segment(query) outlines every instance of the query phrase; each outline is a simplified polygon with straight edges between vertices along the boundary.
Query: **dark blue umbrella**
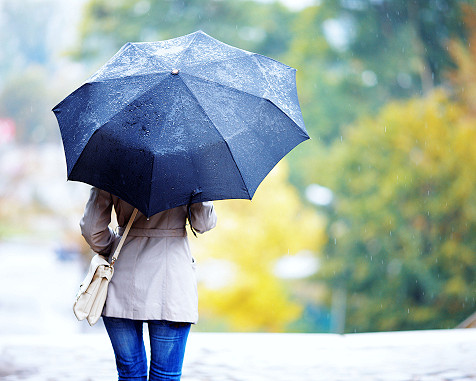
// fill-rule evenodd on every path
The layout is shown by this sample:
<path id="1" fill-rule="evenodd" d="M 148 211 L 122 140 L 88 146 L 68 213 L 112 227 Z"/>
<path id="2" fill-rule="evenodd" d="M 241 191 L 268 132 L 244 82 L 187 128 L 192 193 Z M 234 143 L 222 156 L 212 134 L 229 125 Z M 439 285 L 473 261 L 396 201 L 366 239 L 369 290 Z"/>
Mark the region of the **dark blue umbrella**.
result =
<path id="1" fill-rule="evenodd" d="M 304 125 L 296 92 L 295 69 L 267 57 L 229 46 L 199 31 L 185 36 L 160 42 L 128 43 L 96 73 L 53 109 L 59 123 L 66 156 L 68 179 L 87 183 L 114 194 L 137 208 L 147 216 L 178 206 L 196 202 L 225 199 L 251 199 L 260 183 L 274 166 L 295 146 L 309 138 Z"/>

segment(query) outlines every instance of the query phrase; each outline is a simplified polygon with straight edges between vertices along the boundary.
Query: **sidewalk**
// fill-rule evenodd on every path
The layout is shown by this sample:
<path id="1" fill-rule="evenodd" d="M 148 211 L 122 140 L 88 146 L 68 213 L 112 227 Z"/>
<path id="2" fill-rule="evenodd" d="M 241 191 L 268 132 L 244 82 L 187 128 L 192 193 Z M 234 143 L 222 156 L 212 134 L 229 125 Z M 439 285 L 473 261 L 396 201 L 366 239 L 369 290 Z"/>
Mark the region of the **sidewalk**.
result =
<path id="1" fill-rule="evenodd" d="M 191 333 L 188 344 L 182 380 L 187 381 L 325 381 L 451 381 L 476 380 L 476 329 L 460 329 L 454 330 L 355 334 L 344 335 L 322 334 L 277 334 Z M 19 380 L 105 381 L 117 379 L 113 356 L 107 336 L 101 333 L 89 334 L 73 334 L 53 336 L 9 335 L 0 336 L 0 380 L 10 381 Z"/>
<path id="2" fill-rule="evenodd" d="M 451 381 L 476 380 L 476 328 L 448 330 L 338 335 L 328 334 L 271 334 L 191 333 L 185 359 L 183 381 L 408 381 Z M 59 260 L 52 247 L 20 242 L 0 242 L 0 360 L 0 381 L 26 381 L 111 381 L 117 379 L 113 353 L 107 336 L 100 323 L 91 328 L 84 322 L 78 323 L 71 312 L 72 298 L 84 276 L 84 271 L 77 259 Z M 42 298 L 36 297 L 41 290 Z"/>

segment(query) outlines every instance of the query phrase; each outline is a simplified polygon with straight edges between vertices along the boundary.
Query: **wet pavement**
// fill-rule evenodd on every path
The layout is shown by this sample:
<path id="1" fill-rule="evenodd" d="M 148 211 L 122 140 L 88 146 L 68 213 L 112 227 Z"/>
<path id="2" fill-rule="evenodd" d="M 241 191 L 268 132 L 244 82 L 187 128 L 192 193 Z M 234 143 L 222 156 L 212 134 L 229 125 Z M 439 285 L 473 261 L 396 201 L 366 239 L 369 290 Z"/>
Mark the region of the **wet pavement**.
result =
<path id="1" fill-rule="evenodd" d="M 338 335 L 328 334 L 253 334 L 192 332 L 188 342 L 182 380 L 187 381 L 371 381 L 453 381 L 476 380 L 476 329 L 456 329 L 450 330 Z M 51 247 L 17 242 L 0 242 L 0 380 L 9 381 L 23 380 L 36 381 L 103 381 L 117 379 L 113 353 L 102 323 L 90 328 L 85 322 L 77 322 L 72 313 L 72 300 L 86 271 L 78 257 L 61 255 Z"/>
<path id="2" fill-rule="evenodd" d="M 182 380 L 187 381 L 268 381 L 288 380 L 312 381 L 368 381 L 451 381 L 476 380 L 476 329 L 451 330 L 356 334 L 343 335 L 323 334 L 264 334 L 208 333 L 192 332 L 188 343 Z M 104 333 L 63 335 L 5 335 L 0 337 L 0 379 L 5 381 L 24 380 L 56 380 L 101 381 L 117 379 L 112 350 L 107 337 Z"/>

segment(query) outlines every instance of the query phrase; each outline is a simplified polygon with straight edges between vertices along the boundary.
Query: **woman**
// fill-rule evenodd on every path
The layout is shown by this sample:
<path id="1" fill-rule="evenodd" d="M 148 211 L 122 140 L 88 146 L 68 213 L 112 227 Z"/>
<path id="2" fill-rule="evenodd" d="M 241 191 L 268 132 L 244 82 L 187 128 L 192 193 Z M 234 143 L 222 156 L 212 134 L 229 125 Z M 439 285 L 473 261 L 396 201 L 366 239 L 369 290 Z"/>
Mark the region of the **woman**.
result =
<path id="1" fill-rule="evenodd" d="M 147 362 L 142 332 L 144 322 L 148 323 L 151 351 L 149 380 L 180 380 L 185 347 L 191 324 L 198 320 L 198 302 L 194 260 L 191 255 L 185 228 L 188 207 L 183 206 L 161 212 L 148 218 L 139 212 L 135 218 L 114 268 L 114 275 L 109 285 L 106 303 L 102 314 L 104 323 L 114 350 L 119 380 L 147 380 Z M 134 209 L 132 206 L 107 192 L 93 187 L 83 216 L 80 223 L 82 234 L 93 251 L 107 257 L 111 256 Z M 216 226 L 216 217 L 212 202 L 204 202 L 191 205 L 191 223 L 195 231 L 203 233 Z M 113 206 L 120 226 L 118 235 L 108 227 Z"/>

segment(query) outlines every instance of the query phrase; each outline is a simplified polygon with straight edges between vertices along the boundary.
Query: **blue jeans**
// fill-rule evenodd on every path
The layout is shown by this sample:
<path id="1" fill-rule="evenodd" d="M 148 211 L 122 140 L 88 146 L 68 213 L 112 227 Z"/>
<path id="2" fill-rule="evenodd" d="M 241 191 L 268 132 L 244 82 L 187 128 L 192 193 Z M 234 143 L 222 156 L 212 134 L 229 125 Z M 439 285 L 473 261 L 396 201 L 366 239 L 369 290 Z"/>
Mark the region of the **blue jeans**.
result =
<path id="1" fill-rule="evenodd" d="M 162 320 L 147 321 L 149 332 L 151 352 L 149 380 L 180 380 L 181 376 L 185 348 L 191 324 L 171 322 Z M 108 317 L 103 316 L 103 320 L 114 350 L 119 377 L 119 381 L 136 380 L 147 380 L 147 360 L 143 337 L 143 321 Z"/>

